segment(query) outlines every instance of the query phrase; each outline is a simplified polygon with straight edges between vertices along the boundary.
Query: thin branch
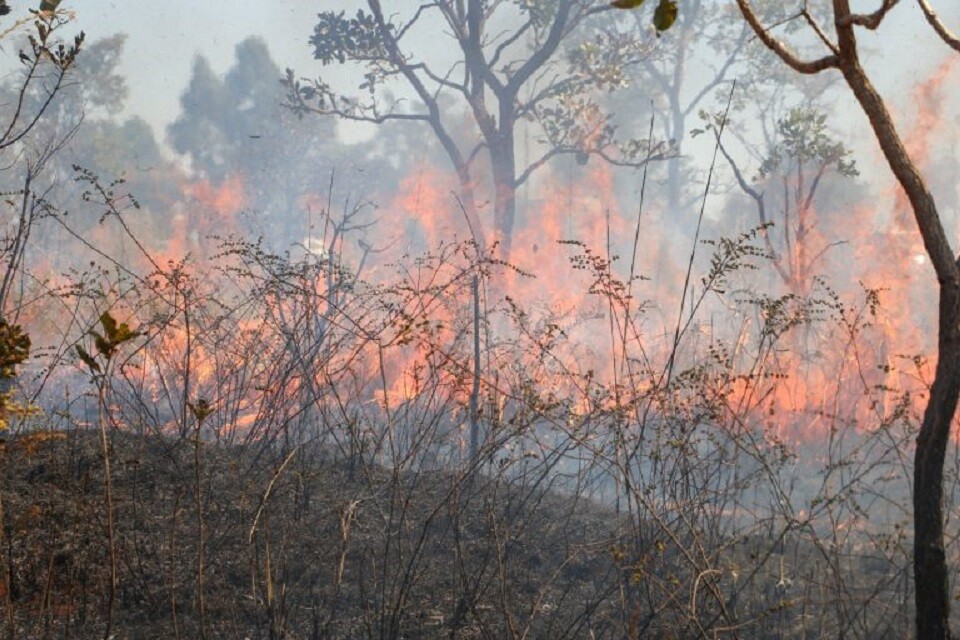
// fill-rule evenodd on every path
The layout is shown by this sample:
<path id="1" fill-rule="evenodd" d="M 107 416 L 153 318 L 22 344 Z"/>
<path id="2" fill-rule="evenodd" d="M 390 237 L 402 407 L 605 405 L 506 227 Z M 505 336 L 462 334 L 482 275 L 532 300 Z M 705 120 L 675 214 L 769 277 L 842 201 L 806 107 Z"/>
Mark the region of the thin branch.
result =
<path id="1" fill-rule="evenodd" d="M 780 255 L 775 249 L 771 241 L 768 228 L 771 224 L 767 218 L 765 204 L 765 195 L 754 188 L 747 182 L 738 165 L 723 144 L 719 134 L 716 134 L 716 140 L 721 153 L 727 161 L 733 172 L 736 180 L 742 191 L 754 200 L 757 207 L 758 217 L 762 229 L 761 234 L 773 261 L 774 266 L 781 278 L 786 283 L 790 282 L 790 277 L 783 265 Z"/>
<path id="2" fill-rule="evenodd" d="M 323 115 L 332 115 L 345 120 L 375 124 L 382 124 L 388 121 L 412 121 L 431 122 L 431 113 L 400 113 L 396 112 L 382 113 L 368 106 L 357 105 L 357 110 L 348 111 L 334 106 L 328 109 L 320 107 L 309 106 L 302 98 L 297 100 L 298 104 L 289 105 L 296 110 Z M 331 105 L 335 104 L 335 100 L 331 100 Z"/>
<path id="3" fill-rule="evenodd" d="M 509 80 L 505 88 L 510 95 L 515 95 L 523 84 L 552 57 L 566 33 L 566 29 L 572 5 L 572 0 L 562 0 L 558 7 L 547 38 L 542 47 L 533 54 Z"/>
<path id="4" fill-rule="evenodd" d="M 433 2 L 420 5 L 412 18 L 402 27 L 398 31 L 396 38 L 399 41 L 409 29 L 415 25 L 424 11 L 431 8 L 439 7 L 441 5 L 437 2 Z"/>
<path id="5" fill-rule="evenodd" d="M 450 88 L 459 92 L 466 93 L 467 89 L 466 85 L 454 82 L 448 79 L 459 65 L 459 63 L 452 66 L 448 71 L 446 76 L 439 76 L 434 72 L 424 63 L 418 63 L 410 66 L 411 70 L 420 70 L 431 80 L 435 82 L 442 87 Z"/>
<path id="6" fill-rule="evenodd" d="M 500 58 L 504 51 L 521 38 L 533 25 L 532 16 L 525 24 L 518 29 L 509 37 L 496 47 L 494 53 L 489 62 L 489 66 L 492 68 L 499 62 Z"/>
<path id="7" fill-rule="evenodd" d="M 785 43 L 771 35 L 769 31 L 763 25 L 751 7 L 749 0 L 736 0 L 743 16 L 761 42 L 780 57 L 785 63 L 796 71 L 803 74 L 816 74 L 826 69 L 839 67 L 839 58 L 835 53 L 813 60 L 803 60 Z"/>
<path id="8" fill-rule="evenodd" d="M 611 155 L 604 149 L 596 149 L 589 152 L 600 157 L 607 163 L 613 166 L 629 168 L 640 168 L 645 166 L 650 162 L 664 160 L 671 156 L 667 153 L 658 153 L 653 155 L 649 155 L 640 160 L 625 160 L 619 159 Z M 573 151 L 565 151 L 565 153 L 573 153 Z"/>
<path id="9" fill-rule="evenodd" d="M 927 0 L 917 0 L 919 5 L 925 16 L 928 22 L 945 43 L 953 49 L 960 52 L 960 38 L 944 25 L 932 8 Z"/>
<path id="10" fill-rule="evenodd" d="M 820 25 L 809 12 L 805 6 L 801 13 L 801 15 L 825 46 L 836 55 L 839 55 L 839 51 L 837 47 L 828 37 Z"/>
<path id="11" fill-rule="evenodd" d="M 899 0 L 883 0 L 881 7 L 876 11 L 870 14 L 850 14 L 839 23 L 843 26 L 856 25 L 872 30 L 876 30 L 880 25 L 885 16 L 893 7 L 899 3 Z M 925 4 L 925 0 L 920 0 L 921 7 Z"/>
<path id="12" fill-rule="evenodd" d="M 476 158 L 479 153 L 484 149 L 488 148 L 488 144 L 484 141 L 480 141 L 471 151 L 466 160 L 467 166 L 472 165 Z"/>
<path id="13" fill-rule="evenodd" d="M 515 180 L 515 186 L 521 186 L 528 180 L 532 173 L 537 170 L 553 158 L 563 153 L 562 149 L 559 147 L 553 147 L 539 158 L 526 167 Z"/>

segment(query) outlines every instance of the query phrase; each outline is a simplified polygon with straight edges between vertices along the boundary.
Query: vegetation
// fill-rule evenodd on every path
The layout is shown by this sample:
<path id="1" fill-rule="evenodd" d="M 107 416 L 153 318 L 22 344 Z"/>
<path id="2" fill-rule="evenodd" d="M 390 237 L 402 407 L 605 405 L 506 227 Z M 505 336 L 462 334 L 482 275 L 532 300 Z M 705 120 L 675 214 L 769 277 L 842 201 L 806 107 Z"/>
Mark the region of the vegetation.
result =
<path id="1" fill-rule="evenodd" d="M 618 139 L 616 125 L 593 96 L 594 91 L 611 92 L 629 84 L 629 69 L 649 56 L 649 44 L 638 34 L 597 23 L 597 17 L 611 7 L 564 0 L 555 3 L 519 2 L 492 3 L 447 0 L 418 8 L 408 19 L 385 15 L 379 0 L 372 0 L 355 17 L 347 18 L 344 11 L 321 12 L 311 40 L 315 57 L 324 65 L 351 62 L 364 64 L 361 99 L 338 94 L 324 80 L 297 80 L 292 69 L 286 75 L 290 104 L 298 113 L 310 112 L 376 124 L 397 121 L 425 124 L 439 141 L 455 171 L 471 230 L 482 246 L 487 235 L 481 221 L 476 175 L 489 175 L 494 215 L 494 237 L 505 260 L 510 258 L 516 215 L 516 191 L 548 162 L 561 154 L 575 155 L 582 165 L 592 156 L 620 166 L 637 167 L 670 154 L 668 146 L 646 139 Z M 453 46 L 462 53 L 461 59 L 431 63 L 428 52 L 407 52 L 407 41 L 424 41 L 422 31 L 432 18 L 448 26 Z M 524 120 L 536 121 L 544 151 L 523 166 L 516 159 L 518 132 Z M 450 98 L 464 102 L 480 135 L 477 140 L 454 133 L 456 117 L 443 103 Z M 410 87 L 424 108 L 410 111 L 383 89 L 399 78 Z M 654 21 L 660 31 L 669 27 L 676 14 L 676 3 L 664 1 L 658 7 Z M 506 18 L 518 27 L 504 32 L 500 25 Z M 560 57 L 564 44 L 568 46 L 566 61 Z M 489 161 L 478 168 L 480 156 Z"/>
<path id="2" fill-rule="evenodd" d="M 224 75 L 198 56 L 163 145 L 151 124 L 125 114 L 124 36 L 88 42 L 58 1 L 28 11 L 0 3 L 5 49 L 20 69 L 0 83 L 0 214 L 0 638 L 671 638 L 950 637 L 950 580 L 956 582 L 960 456 L 951 432 L 960 386 L 960 277 L 944 218 L 921 174 L 940 125 L 937 76 L 922 84 L 920 133 L 898 129 L 859 59 L 856 35 L 887 21 L 899 2 L 884 0 L 875 14 L 853 14 L 844 0 L 791 13 L 782 3 L 618 2 L 441 0 L 400 15 L 368 0 L 363 11 L 321 11 L 309 43 L 315 60 L 359 71 L 361 99 L 335 87 L 332 79 L 300 79 L 273 61 L 266 39 L 244 38 Z M 864 165 L 829 100 L 845 88 L 858 100 L 903 192 L 896 212 L 877 211 Z M 935 345 L 902 329 L 930 321 L 930 296 L 915 293 L 930 264 L 938 280 L 939 339 Z M 824 55 L 808 59 L 771 35 L 774 23 L 802 43 L 807 28 Z M 336 121 L 376 123 L 374 138 L 351 143 L 339 136 Z M 920 14 L 952 51 L 958 40 L 923 0 Z M 898 209 L 912 210 L 925 253 L 913 247 Z M 843 83 L 806 85 L 800 76 L 836 69 Z M 452 59 L 430 46 L 424 33 L 447 38 Z"/>

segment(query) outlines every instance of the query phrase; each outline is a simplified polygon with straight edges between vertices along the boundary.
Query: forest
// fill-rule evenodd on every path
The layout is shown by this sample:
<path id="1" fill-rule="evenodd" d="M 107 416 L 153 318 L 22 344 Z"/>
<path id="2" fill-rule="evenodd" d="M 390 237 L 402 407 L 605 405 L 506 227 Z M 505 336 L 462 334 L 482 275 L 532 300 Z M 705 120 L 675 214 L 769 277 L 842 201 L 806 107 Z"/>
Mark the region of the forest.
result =
<path id="1" fill-rule="evenodd" d="M 0 639 L 668 639 L 949 638 L 960 625 L 960 435 L 956 428 L 960 381 L 960 8 L 945 0 L 283 0 L 273 3 L 171 2 L 135 9 L 114 2 L 0 2 Z"/>

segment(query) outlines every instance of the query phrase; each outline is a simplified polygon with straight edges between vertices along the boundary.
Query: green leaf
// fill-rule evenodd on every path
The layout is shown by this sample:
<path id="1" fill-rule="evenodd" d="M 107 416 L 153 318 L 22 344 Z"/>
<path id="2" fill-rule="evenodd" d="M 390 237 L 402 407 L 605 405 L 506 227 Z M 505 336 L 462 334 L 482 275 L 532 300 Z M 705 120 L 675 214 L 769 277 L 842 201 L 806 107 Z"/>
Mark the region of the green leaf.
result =
<path id="1" fill-rule="evenodd" d="M 197 421 L 201 423 L 214 412 L 214 407 L 204 398 L 199 398 L 195 404 L 188 401 L 187 404 Z"/>
<path id="2" fill-rule="evenodd" d="M 611 4 L 611 6 L 621 9 L 633 9 L 638 7 L 643 4 L 644 0 L 614 0 Z"/>
<path id="3" fill-rule="evenodd" d="M 100 317 L 100 321 L 104 329 L 106 337 L 109 341 L 113 342 L 115 339 L 117 331 L 117 322 L 108 311 L 104 311 Z"/>
<path id="4" fill-rule="evenodd" d="M 677 17 L 678 11 L 676 0 L 661 0 L 654 13 L 653 23 L 658 32 L 664 31 L 670 28 L 674 23 Z"/>
<path id="5" fill-rule="evenodd" d="M 143 334 L 139 331 L 131 330 L 128 324 L 121 322 L 116 332 L 114 342 L 118 344 L 131 340 Z"/>
<path id="6" fill-rule="evenodd" d="M 11 325 L 4 320 L 0 318 L 0 377 L 11 377 L 4 374 L 10 372 L 14 367 L 22 363 L 28 358 L 31 345 L 29 335 L 25 333 L 20 325 Z"/>
<path id="7" fill-rule="evenodd" d="M 93 372 L 100 373 L 101 369 L 99 365 L 93 357 L 80 345 L 76 345 L 76 350 L 82 362 L 84 362 Z"/>

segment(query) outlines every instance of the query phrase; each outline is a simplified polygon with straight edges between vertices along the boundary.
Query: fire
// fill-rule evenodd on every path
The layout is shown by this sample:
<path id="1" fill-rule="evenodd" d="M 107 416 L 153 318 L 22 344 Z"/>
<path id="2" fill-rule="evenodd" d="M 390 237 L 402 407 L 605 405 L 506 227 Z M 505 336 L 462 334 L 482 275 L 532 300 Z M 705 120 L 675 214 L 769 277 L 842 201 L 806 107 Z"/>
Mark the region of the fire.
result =
<path id="1" fill-rule="evenodd" d="M 160 265 L 179 262 L 188 255 L 203 262 L 208 257 L 210 247 L 209 236 L 215 235 L 223 237 L 240 231 L 236 217 L 249 202 L 241 175 L 231 174 L 218 186 L 205 179 L 187 183 L 182 186 L 183 200 L 172 205 L 171 231 L 164 247 L 151 247 L 155 262 Z"/>
<path id="2" fill-rule="evenodd" d="M 915 388 L 918 382 L 931 380 L 936 361 L 932 357 L 936 333 L 936 314 L 933 271 L 928 262 L 910 205 L 903 190 L 897 186 L 886 192 L 881 200 L 893 200 L 891 211 L 863 206 L 857 208 L 853 215 L 859 229 L 879 228 L 883 231 L 855 239 L 857 260 L 865 269 L 860 276 L 865 285 L 880 289 L 883 306 L 890 311 L 879 323 L 877 341 L 885 370 L 893 373 L 905 390 Z M 931 169 L 936 145 L 943 142 L 943 111 L 944 89 L 955 74 L 957 59 L 950 56 L 941 63 L 929 77 L 914 88 L 911 103 L 913 120 L 903 137 L 909 154 L 923 169 Z M 921 354 L 929 357 L 917 359 Z M 911 365 L 915 361 L 923 364 Z"/>
<path id="3" fill-rule="evenodd" d="M 700 365 L 704 346 L 730 344 L 729 378 L 716 364 L 707 383 L 719 403 L 765 428 L 771 437 L 789 441 L 813 438 L 842 422 L 865 427 L 887 419 L 904 391 L 913 391 L 913 411 L 922 409 L 922 389 L 936 362 L 914 356 L 932 353 L 932 276 L 906 199 L 900 189 L 887 191 L 892 208 L 858 204 L 831 225 L 829 214 L 812 205 L 803 211 L 805 232 L 781 258 L 789 277 L 771 285 L 771 295 L 828 296 L 812 278 L 832 266 L 831 244 L 847 239 L 853 252 L 842 278 L 861 282 L 881 304 L 876 316 L 863 304 L 826 312 L 831 329 L 796 327 L 774 347 L 756 347 L 764 325 L 755 309 L 732 311 L 709 298 L 702 316 L 735 314 L 728 327 L 692 321 L 679 354 L 670 353 L 690 247 L 671 238 L 664 218 L 671 214 L 648 202 L 642 215 L 636 274 L 653 277 L 651 283 L 627 283 L 637 212 L 619 206 L 613 168 L 597 160 L 570 177 L 559 167 L 546 168 L 519 198 L 521 205 L 513 238 L 512 268 L 495 264 L 482 287 L 482 393 L 499 414 L 509 402 L 508 376 L 532 380 L 541 395 L 567 398 L 573 424 L 596 410 L 613 410 L 658 392 L 668 358 L 677 355 L 677 372 Z M 165 393 L 204 397 L 223 412 L 215 418 L 224 433 L 253 430 L 267 410 L 267 396 L 297 405 L 310 390 L 331 384 L 328 369 L 354 367 L 356 388 L 366 401 L 387 410 L 434 401 L 424 395 L 427 389 L 443 388 L 446 400 L 465 408 L 469 402 L 473 371 L 473 305 L 468 252 L 421 265 L 401 256 L 443 251 L 445 244 L 472 237 L 465 217 L 456 201 L 457 183 L 447 172 L 423 163 L 403 179 L 381 222 L 394 237 L 379 242 L 385 253 L 371 256 L 359 278 L 388 282 L 405 279 L 394 305 L 364 307 L 363 314 L 395 315 L 374 338 L 358 337 L 323 367 L 296 369 L 284 349 L 297 322 L 283 325 L 279 319 L 323 316 L 330 296 L 329 282 L 319 277 L 310 296 L 297 302 L 265 296 L 250 303 L 258 309 L 220 332 L 213 310 L 200 310 L 188 331 L 182 313 L 158 330 L 144 364 L 157 400 Z M 212 270 L 209 236 L 239 232 L 238 215 L 252 200 L 242 176 L 234 173 L 218 183 L 199 179 L 182 185 L 182 200 L 172 209 L 169 237 L 150 239 L 159 266 L 193 255 L 185 269 L 202 290 L 197 296 L 224 297 L 204 280 Z M 956 58 L 950 58 L 913 91 L 917 112 L 906 137 L 911 155 L 923 166 L 931 163 L 942 126 L 942 87 L 955 74 Z M 307 193 L 295 200 L 299 209 L 329 213 L 326 196 Z M 364 250 L 351 239 L 337 258 L 352 271 Z M 681 403 L 690 391 L 675 383 L 659 401 Z M 105 227 L 96 230 L 104 247 L 116 241 Z M 476 203 L 484 224 L 492 220 L 488 204 Z M 643 299 L 662 316 L 638 314 Z M 295 371 L 277 383 L 281 363 Z M 587 294 L 592 285 L 603 290 L 611 297 Z M 695 274 L 690 298 L 700 294 Z M 315 254 L 332 260 L 326 245 Z M 857 294 L 843 290 L 846 301 Z M 608 392 L 589 395 L 600 386 Z"/>
<path id="4" fill-rule="evenodd" d="M 231 174 L 219 185 L 213 185 L 207 180 L 200 180 L 187 188 L 186 195 L 195 199 L 202 208 L 212 211 L 221 216 L 233 217 L 248 204 L 248 199 L 245 193 L 243 178 L 237 174 Z"/>
<path id="5" fill-rule="evenodd" d="M 417 253 L 434 248 L 441 243 L 450 241 L 456 237 L 469 238 L 469 233 L 463 213 L 458 211 L 454 196 L 456 189 L 446 172 L 427 165 L 422 164 L 401 181 L 398 191 L 391 204 L 389 210 L 406 221 L 401 230 L 405 250 Z"/>

